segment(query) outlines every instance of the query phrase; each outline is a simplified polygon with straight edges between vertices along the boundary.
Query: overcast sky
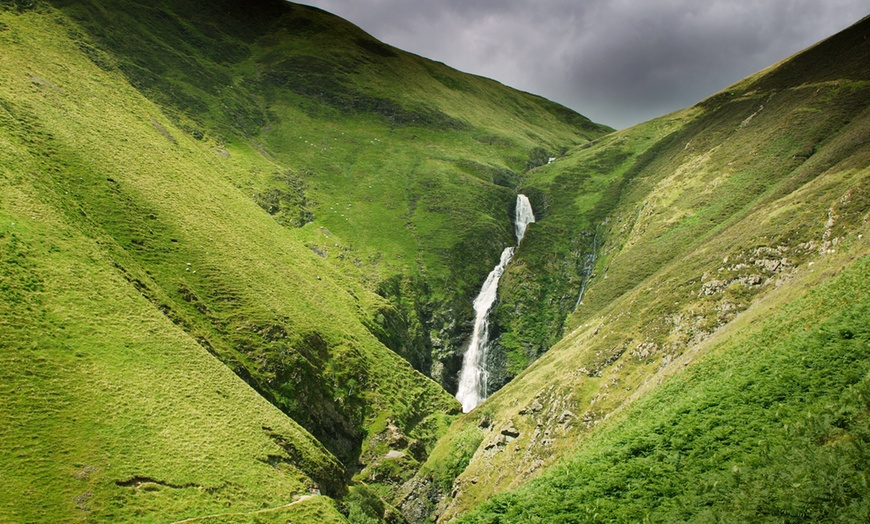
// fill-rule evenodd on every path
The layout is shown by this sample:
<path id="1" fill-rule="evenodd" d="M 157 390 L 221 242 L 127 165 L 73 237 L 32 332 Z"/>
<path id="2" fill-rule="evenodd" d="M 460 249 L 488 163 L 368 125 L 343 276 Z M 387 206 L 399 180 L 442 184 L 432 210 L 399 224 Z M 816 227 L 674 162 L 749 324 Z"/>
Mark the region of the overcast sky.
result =
<path id="1" fill-rule="evenodd" d="M 866 0 L 427 0 L 297 0 L 341 16 L 359 26 L 385 43 L 444 63 L 462 71 L 479 74 L 562 103 L 600 123 L 622 128 L 693 104 L 748 75 L 781 60 L 845 28 L 870 13 Z"/>

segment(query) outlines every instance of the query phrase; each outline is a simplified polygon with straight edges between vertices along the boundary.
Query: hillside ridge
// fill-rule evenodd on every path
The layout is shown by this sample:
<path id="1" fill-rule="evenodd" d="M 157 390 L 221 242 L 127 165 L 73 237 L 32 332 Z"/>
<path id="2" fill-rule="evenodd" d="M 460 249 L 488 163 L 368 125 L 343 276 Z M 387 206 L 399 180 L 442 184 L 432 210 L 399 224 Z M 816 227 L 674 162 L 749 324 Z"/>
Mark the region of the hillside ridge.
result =
<path id="1" fill-rule="evenodd" d="M 0 4 L 0 108 L 2 151 L 2 340 L 10 425 L 4 429 L 4 471 L 15 471 L 0 484 L 5 506 L 0 520 L 179 520 L 235 510 L 246 515 L 264 507 L 281 507 L 317 485 L 324 501 L 290 506 L 272 516 L 339 522 L 373 504 L 383 508 L 390 489 L 417 469 L 460 406 L 431 376 L 449 385 L 464 332 L 464 302 L 492 254 L 511 238 L 508 199 L 534 148 L 556 150 L 608 131 L 555 104 L 384 46 L 329 14 L 283 2 L 263 2 L 257 10 L 242 2 L 173 2 L 44 2 Z M 469 253 L 457 257 L 454 246 L 468 246 Z M 490 243 L 471 242 L 486 232 Z M 324 67 L 305 68 L 312 59 Z"/>
<path id="2" fill-rule="evenodd" d="M 651 520 L 866 517 L 862 446 L 866 439 L 868 222 L 870 218 L 870 47 L 870 18 L 687 109 L 616 132 L 558 104 L 393 48 L 326 11 L 280 1 L 93 1 L 0 2 L 0 325 L 4 410 L 0 521 L 237 520 L 241 522 L 480 522 Z M 528 196 L 537 215 L 501 280 L 487 357 L 492 386 L 488 400 L 466 415 L 452 395 L 473 316 L 471 301 L 504 248 L 514 245 L 513 210 L 518 191 Z"/>
<path id="3" fill-rule="evenodd" d="M 444 522 L 491 498 L 493 493 L 518 491 L 492 502 L 477 518 L 519 521 L 548 506 L 546 490 L 560 489 L 542 482 L 527 489 L 520 487 L 542 472 L 557 471 L 582 484 L 583 474 L 559 467 L 596 434 L 606 439 L 618 438 L 612 416 L 625 410 L 642 417 L 629 403 L 658 393 L 658 385 L 679 380 L 712 347 L 706 343 L 775 293 L 795 298 L 823 282 L 800 277 L 829 266 L 828 278 L 866 256 L 868 125 L 867 19 L 809 50 L 706 99 L 695 106 L 604 137 L 576 149 L 559 162 L 528 173 L 525 189 L 547 208 L 547 217 L 530 230 L 530 240 L 541 234 L 554 249 L 545 257 L 520 250 L 517 256 L 528 261 L 505 273 L 505 294 L 499 307 L 528 308 L 555 289 L 574 313 L 566 320 L 566 336 L 477 410 L 458 419 L 411 484 L 404 505 L 413 514 L 433 514 Z M 538 277 L 528 266 L 544 264 L 566 281 L 589 282 L 582 300 L 555 287 L 556 279 Z M 541 354 L 508 340 L 502 347 L 505 361 L 537 358 Z M 674 501 L 665 490 L 644 506 L 648 512 Z M 609 501 L 633 511 L 620 492 Z M 576 241 L 585 239 L 586 245 L 598 243 L 591 269 L 589 248 Z M 608 466 L 615 475 L 627 475 L 616 462 Z M 742 330 L 729 330 L 728 340 L 741 338 Z M 587 481 L 608 481 L 587 471 Z M 449 456 L 464 457 L 456 464 L 444 459 Z M 595 444 L 589 444 L 589 456 L 598 452 Z M 643 517 L 623 513 L 628 521 Z M 721 343 L 738 351 L 739 344 Z M 809 71 L 806 80 L 795 71 Z"/>

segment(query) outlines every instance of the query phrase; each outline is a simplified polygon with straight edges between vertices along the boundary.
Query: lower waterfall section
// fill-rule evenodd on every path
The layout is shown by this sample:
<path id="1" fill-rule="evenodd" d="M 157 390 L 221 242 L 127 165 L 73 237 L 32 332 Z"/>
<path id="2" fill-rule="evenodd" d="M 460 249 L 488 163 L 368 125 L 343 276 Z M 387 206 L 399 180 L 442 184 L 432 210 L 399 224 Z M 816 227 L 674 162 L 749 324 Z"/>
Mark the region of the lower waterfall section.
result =
<path id="1" fill-rule="evenodd" d="M 475 315 L 474 326 L 469 344 L 464 354 L 456 397 L 462 405 L 463 412 L 469 412 L 486 398 L 487 384 L 487 373 L 485 365 L 486 352 L 489 342 L 489 314 L 497 298 L 497 291 L 500 278 L 517 248 L 509 247 L 503 250 L 499 263 L 489 274 L 473 304 Z M 528 224 L 534 222 L 535 218 L 528 198 L 524 195 L 517 195 L 515 222 L 515 231 L 518 246 L 524 235 Z"/>
<path id="2" fill-rule="evenodd" d="M 479 294 L 474 300 L 475 322 L 469 346 L 464 355 L 456 397 L 461 402 L 463 412 L 467 412 L 474 408 L 485 398 L 486 386 L 485 352 L 489 341 L 489 313 L 497 297 L 497 289 L 499 280 L 516 249 L 508 246 L 502 253 L 499 264 L 490 272 Z"/>

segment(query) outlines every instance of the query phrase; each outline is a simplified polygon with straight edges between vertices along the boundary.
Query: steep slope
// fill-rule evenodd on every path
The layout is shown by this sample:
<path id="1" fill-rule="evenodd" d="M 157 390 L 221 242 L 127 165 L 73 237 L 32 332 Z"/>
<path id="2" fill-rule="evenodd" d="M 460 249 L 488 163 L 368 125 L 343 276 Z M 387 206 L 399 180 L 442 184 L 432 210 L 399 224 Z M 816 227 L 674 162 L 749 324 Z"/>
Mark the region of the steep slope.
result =
<path id="1" fill-rule="evenodd" d="M 240 164 L 232 180 L 278 221 L 288 227 L 307 226 L 295 234 L 316 252 L 362 278 L 397 309 L 375 317 L 373 328 L 383 342 L 407 358 L 418 369 L 454 391 L 461 347 L 472 319 L 471 299 L 503 248 L 512 242 L 510 219 L 515 186 L 522 172 L 565 149 L 610 131 L 559 105 L 388 47 L 348 23 L 320 10 L 276 0 L 258 2 L 255 9 L 238 0 L 162 2 L 115 1 L 110 9 L 97 2 L 63 2 L 53 2 L 78 22 L 76 41 L 99 66 L 120 72 L 147 97 L 160 104 L 183 130 L 211 142 Z"/>
<path id="2" fill-rule="evenodd" d="M 241 382 L 228 368 L 214 359 L 197 339 L 174 323 L 129 282 L 119 246 L 84 216 L 86 210 L 67 194 L 86 184 L 105 183 L 107 174 L 126 182 L 116 171 L 102 171 L 96 183 L 79 166 L 75 177 L 61 178 L 60 152 L 64 139 L 48 135 L 32 115 L 24 119 L 22 98 L 72 98 L 63 75 L 41 68 L 57 85 L 41 77 L 37 85 L 24 73 L 24 63 L 10 68 L 11 55 L 3 54 L 0 120 L 0 210 L 0 327 L 3 411 L 0 493 L 0 520 L 6 522 L 119 521 L 138 517 L 166 521 L 233 510 L 249 512 L 291 503 L 317 484 L 333 496 L 343 491 L 344 467 L 311 435 Z M 50 56 L 55 49 L 41 37 L 43 19 L 15 19 L 0 39 L 14 35 L 33 46 L 28 50 L 18 48 L 17 57 Z M 90 102 L 103 109 L 105 92 L 95 86 Z M 334 508 L 317 506 L 325 520 L 340 517 Z M 306 514 L 302 503 L 282 515 Z M 57 61 L 75 72 L 75 61 Z M 20 89 L 13 106 L 8 92 Z M 59 189 L 65 179 L 70 191 Z"/>
<path id="3" fill-rule="evenodd" d="M 510 209 L 519 172 L 542 161 L 540 151 L 584 142 L 607 130 L 553 103 L 386 47 L 332 15 L 282 2 L 264 2 L 255 8 L 243 2 L 57 2 L 0 3 L 0 169 L 2 187 L 0 336 L 4 369 L 3 471 L 1 520 L 130 520 L 143 515 L 160 521 L 226 513 L 240 519 L 343 518 L 327 497 L 287 506 L 316 483 L 328 496 L 345 497 L 340 510 L 347 515 L 373 506 L 390 513 L 377 496 L 414 472 L 459 408 L 455 400 L 420 369 L 448 383 L 464 331 L 466 300 L 504 244 L 510 243 Z M 372 491 L 353 484 L 352 476 L 388 487 Z"/>
<path id="4" fill-rule="evenodd" d="M 870 390 L 870 299 L 870 259 L 865 248 L 859 261 L 842 256 L 816 264 L 816 271 L 838 272 L 844 263 L 849 268 L 822 281 L 803 297 L 789 300 L 792 290 L 766 298 L 741 317 L 727 336 L 713 338 L 696 354 L 677 363 L 686 370 L 668 377 L 650 394 L 641 397 L 579 442 L 572 457 L 514 492 L 493 499 L 458 522 L 630 522 L 641 521 L 666 522 L 709 521 L 740 522 L 863 522 L 870 519 L 870 493 L 864 480 L 870 467 L 866 451 L 870 441 L 868 394 Z"/>
<path id="5" fill-rule="evenodd" d="M 583 520 L 592 502 L 583 499 L 563 514 L 537 510 L 559 505 L 548 501 L 550 489 L 584 493 L 577 485 L 631 478 L 634 466 L 609 451 L 622 429 L 671 424 L 666 413 L 647 422 L 630 417 L 649 417 L 652 404 L 676 401 L 670 388 L 624 413 L 626 427 L 610 421 L 613 415 L 652 390 L 668 375 L 678 375 L 714 348 L 724 356 L 711 362 L 742 362 L 749 382 L 765 382 L 767 372 L 778 373 L 779 359 L 766 365 L 744 355 L 755 345 L 743 345 L 742 318 L 761 318 L 867 255 L 870 100 L 868 19 L 842 33 L 789 60 L 729 88 L 694 107 L 603 138 L 527 175 L 524 190 L 535 197 L 544 218 L 530 227 L 514 267 L 507 271 L 501 308 L 531 311 L 540 318 L 550 309 L 577 308 L 568 320 L 568 335 L 529 368 L 473 412 L 458 419 L 409 488 L 404 508 L 408 515 L 437 514 L 444 521 L 500 492 L 518 487 L 560 459 L 572 456 L 581 445 L 584 455 L 519 495 L 497 500 L 478 518 L 488 521 L 561 515 Z M 859 336 L 848 365 L 807 371 L 824 402 L 809 409 L 822 414 L 826 405 L 840 403 L 838 387 L 860 383 L 867 371 L 866 343 Z M 819 322 L 825 334 L 843 322 L 855 334 L 863 315 L 860 288 L 853 299 L 840 301 L 838 291 L 820 291 L 820 298 L 789 305 L 795 311 L 825 311 Z M 782 316 L 752 332 L 778 333 L 795 359 L 818 349 L 838 354 L 842 346 L 801 346 L 797 332 L 815 323 L 782 326 Z M 518 337 L 505 345 L 504 362 L 534 358 L 537 346 Z M 727 403 L 733 393 L 719 374 L 704 386 L 705 403 Z M 677 493 L 692 487 L 678 483 L 633 508 L 677 504 Z M 791 410 L 805 395 L 797 381 L 784 383 L 780 401 Z M 776 426 L 769 433 L 778 445 L 805 437 Z M 712 455 L 747 436 L 738 431 L 732 438 L 706 444 Z M 686 449 L 704 441 L 705 431 L 692 431 Z M 501 322 L 531 322 L 528 317 L 512 317 L 510 311 L 500 313 Z M 788 472 L 791 458 L 779 453 L 776 467 Z M 582 301 L 566 292 L 587 283 Z M 608 504 L 628 503 L 612 490 Z M 835 460 L 846 460 L 849 450 L 834 450 Z M 862 267 L 850 270 L 849 281 L 867 270 Z M 548 296 L 551 306 L 530 306 Z M 698 427 L 715 423 L 701 414 Z M 695 455 L 682 458 L 694 469 Z M 846 398 L 849 409 L 865 409 Z M 724 458 L 715 468 L 734 466 Z M 640 518 L 628 508 L 624 518 Z M 724 504 L 725 495 L 710 504 Z"/>
<path id="6" fill-rule="evenodd" d="M 506 332 L 500 352 L 493 352 L 493 370 L 505 369 L 504 377 L 493 385 L 498 387 L 558 340 L 558 326 L 576 305 L 580 289 L 593 268 L 595 246 L 602 244 L 617 198 L 632 185 L 639 186 L 632 198 L 639 202 L 646 198 L 648 187 L 630 180 L 647 172 L 706 169 L 718 171 L 717 176 L 735 174 L 724 179 L 736 189 L 707 191 L 694 202 L 679 202 L 679 208 L 693 220 L 700 218 L 695 209 L 708 203 L 708 223 L 690 227 L 680 224 L 675 245 L 679 246 L 733 215 L 743 203 L 742 188 L 751 185 L 750 193 L 762 191 L 815 154 L 817 146 L 860 110 L 862 92 L 856 92 L 854 82 L 868 77 L 861 24 L 830 41 L 821 44 L 770 71 L 751 86 L 739 84 L 691 109 L 638 126 L 626 133 L 610 135 L 594 147 L 584 147 L 565 162 L 539 170 L 524 178 L 522 191 L 532 195 L 538 213 L 552 218 L 541 222 L 506 279 L 496 330 Z M 646 272 L 659 267 L 664 257 L 677 258 L 682 252 L 663 243 L 656 259 L 632 260 L 620 265 L 620 271 L 634 273 L 621 285 L 630 286 Z M 668 141 L 688 143 L 681 157 L 667 149 Z M 720 184 L 718 179 L 702 180 L 699 174 L 694 186 Z M 613 296 L 589 304 L 583 310 L 594 311 Z M 806 168 L 804 178 L 817 168 L 815 158 Z M 799 87 L 820 86 L 821 92 L 799 91 Z M 692 123 L 679 133 L 666 137 L 688 121 Z M 680 185 L 687 177 L 681 174 L 671 180 Z M 760 136 L 766 150 L 754 143 Z M 674 214 L 670 221 L 686 220 Z M 852 151 L 841 151 L 843 157 Z"/>
<path id="7" fill-rule="evenodd" d="M 101 71 L 55 30 L 61 18 L 34 12 L 4 17 L 2 75 L 3 282 L 2 327 L 5 403 L 3 487 L 4 520 L 130 519 L 141 513 L 163 520 L 233 511 L 251 511 L 287 504 L 317 484 L 329 495 L 341 495 L 347 482 L 345 466 L 306 431 L 268 403 L 209 354 L 219 355 L 265 395 L 279 387 L 300 392 L 283 398 L 309 405 L 290 406 L 273 397 L 273 402 L 316 434 L 338 455 L 360 449 L 364 400 L 383 404 L 379 416 L 394 416 L 405 429 L 430 413 L 454 410 L 453 400 L 376 340 L 361 323 L 366 306 L 378 298 L 367 295 L 303 246 L 283 236 L 283 229 L 227 182 L 229 169 L 221 160 L 163 120 L 160 110 L 114 76 Z M 339 513 L 317 501 L 274 512 L 279 517 L 301 512 Z M 307 350 L 341 355 L 342 365 L 328 365 L 328 355 L 316 358 Z M 349 392 L 349 373 L 363 390 Z M 281 332 L 290 321 L 297 331 Z"/>

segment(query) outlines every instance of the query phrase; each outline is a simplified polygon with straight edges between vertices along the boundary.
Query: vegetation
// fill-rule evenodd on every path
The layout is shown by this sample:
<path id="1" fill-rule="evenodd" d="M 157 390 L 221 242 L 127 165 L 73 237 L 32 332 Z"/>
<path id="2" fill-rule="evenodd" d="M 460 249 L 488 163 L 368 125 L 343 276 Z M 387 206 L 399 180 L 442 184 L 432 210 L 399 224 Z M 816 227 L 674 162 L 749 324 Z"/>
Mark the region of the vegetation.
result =
<path id="1" fill-rule="evenodd" d="M 613 133 L 577 150 L 546 167 L 531 171 L 525 177 L 521 191 L 530 196 L 539 221 L 530 227 L 529 234 L 506 272 L 500 287 L 500 299 L 494 314 L 494 331 L 498 336 L 495 349 L 488 354 L 491 392 L 496 391 L 562 338 L 565 320 L 578 304 L 580 291 L 591 279 L 600 247 L 605 244 L 606 222 L 614 212 L 627 179 L 626 173 L 650 147 L 682 125 L 689 115 L 676 115 L 671 118 L 645 123 L 626 132 Z"/>
<path id="2" fill-rule="evenodd" d="M 528 313 L 517 318 L 499 313 L 499 322 L 532 326 L 535 318 L 544 323 L 560 310 L 573 309 L 565 325 L 565 336 L 526 370 L 520 369 L 546 345 L 533 329 L 501 335 L 506 374 L 520 374 L 480 407 L 490 412 L 492 420 L 465 470 L 428 510 L 446 520 L 479 505 L 497 493 L 512 490 L 575 453 L 593 431 L 608 431 L 613 415 L 654 389 L 662 378 L 685 368 L 675 365 L 704 354 L 715 337 L 737 336 L 736 322 L 777 292 L 795 299 L 819 283 L 820 263 L 836 273 L 867 253 L 863 240 L 867 223 L 870 152 L 866 146 L 868 85 L 866 21 L 788 62 L 742 81 L 692 108 L 602 138 L 568 153 L 564 158 L 529 173 L 526 181 L 544 213 L 541 222 L 531 225 L 513 267 L 506 273 L 500 307 Z M 473 413 L 459 418 L 450 431 L 459 432 L 479 422 Z M 550 253 L 532 249 L 537 234 L 546 234 Z M 450 455 L 452 442 L 443 438 L 431 456 Z M 807 76 L 783 76 L 780 67 L 803 70 Z M 571 192 L 569 181 L 579 188 L 605 188 L 598 193 Z M 597 245 L 594 264 L 587 265 L 590 244 Z M 831 82 L 831 62 L 838 64 L 839 80 Z M 426 485 L 428 463 L 422 470 L 416 484 Z M 531 270 L 543 261 L 550 266 L 548 272 Z M 577 290 L 585 285 L 585 293 L 579 303 Z M 407 499 L 420 499 L 418 492 L 410 492 Z M 828 61 L 818 59 L 821 48 Z"/>
<path id="3" fill-rule="evenodd" d="M 109 10 L 94 2 L 62 2 L 54 2 L 77 23 L 69 32 L 89 59 L 100 56 L 97 65 L 118 73 L 158 105 L 180 129 L 230 156 L 232 182 L 279 222 L 289 227 L 306 225 L 315 231 L 291 232 L 318 253 L 386 297 L 396 311 L 373 317 L 375 321 L 402 324 L 410 337 L 383 334 L 381 340 L 450 390 L 458 368 L 458 352 L 472 317 L 470 301 L 504 246 L 512 242 L 509 214 L 513 203 L 514 186 L 534 155 L 585 142 L 610 130 L 545 99 L 507 89 L 492 81 L 463 74 L 380 43 L 348 23 L 319 10 L 277 1 L 262 1 L 253 11 L 247 3 L 229 0 L 210 5 L 211 16 L 203 18 L 201 2 L 121 2 Z"/>
<path id="4" fill-rule="evenodd" d="M 711 347 L 706 355 L 619 414 L 617 419 L 580 442 L 576 455 L 517 491 L 495 498 L 458 522 L 787 522 L 861 522 L 870 518 L 870 494 L 867 487 L 870 399 L 870 333 L 867 328 L 870 323 L 870 258 L 865 257 L 850 268 L 806 295 L 756 319 L 737 335 Z"/>
<path id="5" fill-rule="evenodd" d="M 616 133 L 550 101 L 394 49 L 321 10 L 275 0 L 161 1 L 0 1 L 0 388 L 6 421 L 0 429 L 0 521 L 395 522 L 458 518 L 468 522 L 641 520 L 866 520 L 867 317 L 870 91 L 866 22 L 683 111 Z M 495 393 L 483 406 L 464 416 L 450 393 L 471 319 L 471 300 L 504 246 L 514 243 L 511 221 L 516 191 L 529 195 L 538 216 L 504 276 L 493 327 L 498 342 L 489 355 Z"/>
<path id="6" fill-rule="evenodd" d="M 2 338 L 10 425 L 4 428 L 3 470 L 17 472 L 2 480 L 2 520 L 123 520 L 143 516 L 160 521 L 219 514 L 250 514 L 252 520 L 276 519 L 312 506 L 343 519 L 357 510 L 347 486 L 376 477 L 371 493 L 385 497 L 424 460 L 459 405 L 421 370 L 450 385 L 474 289 L 504 245 L 512 242 L 509 215 L 516 180 L 531 150 L 586 142 L 607 130 L 555 104 L 384 46 L 354 27 L 322 11 L 286 3 L 202 2 L 57 2 L 0 3 L 0 182 L 2 186 Z M 283 509 L 315 484 L 329 497 L 349 497 L 342 507 L 308 502 Z"/>

